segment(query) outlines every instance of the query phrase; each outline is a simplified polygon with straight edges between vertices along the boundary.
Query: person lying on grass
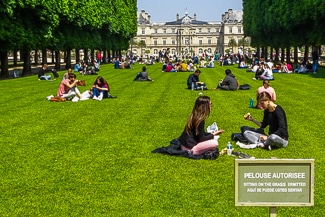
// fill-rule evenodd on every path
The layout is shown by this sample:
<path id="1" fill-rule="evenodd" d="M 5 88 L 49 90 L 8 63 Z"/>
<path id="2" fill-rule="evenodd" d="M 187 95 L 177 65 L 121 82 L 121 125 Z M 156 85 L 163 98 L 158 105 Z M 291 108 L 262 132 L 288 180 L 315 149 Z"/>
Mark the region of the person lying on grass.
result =
<path id="1" fill-rule="evenodd" d="M 196 155 L 201 155 L 207 152 L 215 151 L 218 146 L 218 141 L 214 140 L 214 136 L 222 134 L 225 130 L 219 130 L 212 133 L 206 133 L 204 130 L 204 126 L 206 118 L 208 117 L 211 111 L 212 107 L 212 103 L 208 96 L 199 96 L 196 101 L 193 109 L 191 114 L 188 119 L 183 132 L 179 138 L 181 145 L 182 150 L 188 150 L 191 154 Z"/>
<path id="2" fill-rule="evenodd" d="M 264 115 L 263 120 L 264 121 L 260 122 L 252 118 L 250 114 L 244 116 L 245 119 L 253 122 L 261 128 L 255 129 L 251 127 L 245 126 L 241 127 L 241 130 L 245 138 L 250 142 L 255 144 L 259 147 L 270 150 L 274 148 L 284 148 L 288 146 L 288 137 L 289 137 L 287 129 L 287 121 L 285 112 L 281 106 L 277 105 L 273 102 L 271 97 L 268 92 L 263 92 L 258 95 L 258 101 L 264 110 Z M 269 125 L 269 137 L 264 133 L 264 129 Z"/>

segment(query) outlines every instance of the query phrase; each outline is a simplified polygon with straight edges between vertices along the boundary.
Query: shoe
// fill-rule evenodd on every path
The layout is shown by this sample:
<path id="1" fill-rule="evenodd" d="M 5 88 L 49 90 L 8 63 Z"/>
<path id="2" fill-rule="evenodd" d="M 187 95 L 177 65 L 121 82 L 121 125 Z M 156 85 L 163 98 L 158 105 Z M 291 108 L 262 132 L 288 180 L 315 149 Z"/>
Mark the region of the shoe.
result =
<path id="1" fill-rule="evenodd" d="M 270 145 L 267 145 L 263 144 L 259 146 L 260 148 L 271 151 L 272 149 Z"/>
<path id="2" fill-rule="evenodd" d="M 253 79 L 254 80 L 256 80 L 255 76 Z"/>
<path id="3" fill-rule="evenodd" d="M 51 95 L 49 96 L 47 96 L 46 99 L 49 100 L 53 97 L 55 96 Z"/>
<path id="4" fill-rule="evenodd" d="M 94 100 L 98 100 L 98 97 L 97 96 L 93 96 L 92 100 L 93 99 Z"/>
<path id="5" fill-rule="evenodd" d="M 78 102 L 79 100 L 79 99 L 76 95 L 72 100 L 72 102 Z"/>
<path id="6" fill-rule="evenodd" d="M 102 93 L 98 96 L 97 100 L 101 101 L 103 98 L 103 94 Z"/>

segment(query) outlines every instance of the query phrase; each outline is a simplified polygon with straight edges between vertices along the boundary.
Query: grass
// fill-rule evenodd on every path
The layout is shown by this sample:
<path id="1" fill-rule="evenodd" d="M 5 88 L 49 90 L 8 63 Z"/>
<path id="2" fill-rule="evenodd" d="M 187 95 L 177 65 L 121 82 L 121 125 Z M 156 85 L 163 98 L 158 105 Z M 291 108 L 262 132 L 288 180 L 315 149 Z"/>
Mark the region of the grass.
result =
<path id="1" fill-rule="evenodd" d="M 55 95 L 60 81 L 47 82 L 37 80 L 37 75 L 0 81 L 1 88 L 0 127 L 1 146 L 0 157 L 0 216 L 267 216 L 269 211 L 268 207 L 234 207 L 234 157 L 220 156 L 216 161 L 202 160 L 193 160 L 151 153 L 155 148 L 169 145 L 169 141 L 179 136 L 198 96 L 198 91 L 186 90 L 186 82 L 189 72 L 173 73 L 162 73 L 160 63 L 147 67 L 149 74 L 155 82 L 134 82 L 133 78 L 143 65 L 135 65 L 133 69 L 115 70 L 112 64 L 101 65 L 100 75 L 109 81 L 112 95 L 117 95 L 117 99 L 94 100 L 58 103 L 46 101 L 45 97 L 51 94 Z M 325 194 L 322 190 L 325 186 L 323 146 L 325 139 L 323 134 L 325 101 L 324 100 L 325 69 L 321 68 L 318 74 L 275 74 L 275 80 L 271 82 L 277 93 L 277 103 L 283 107 L 287 114 L 290 139 L 288 148 L 271 151 L 257 149 L 251 150 L 239 150 L 257 158 L 315 158 L 315 207 L 277 207 L 277 216 L 322 216 L 324 204 Z M 213 69 L 202 69 L 201 80 L 206 82 L 209 89 L 203 94 L 210 96 L 213 103 L 213 110 L 206 124 L 216 121 L 219 127 L 226 130 L 219 140 L 220 149 L 224 148 L 233 132 L 239 132 L 242 125 L 255 126 L 243 119 L 243 114 L 250 112 L 254 118 L 261 120 L 263 111 L 248 108 L 250 97 L 255 98 L 255 92 L 262 82 L 252 80 L 253 74 L 232 66 L 230 68 L 237 77 L 240 84 L 248 83 L 253 87 L 249 90 L 232 92 L 212 90 L 223 76 L 226 67 L 217 66 Z M 80 87 L 81 91 L 88 89 L 97 76 L 83 76 L 78 79 L 86 79 L 87 87 Z"/>

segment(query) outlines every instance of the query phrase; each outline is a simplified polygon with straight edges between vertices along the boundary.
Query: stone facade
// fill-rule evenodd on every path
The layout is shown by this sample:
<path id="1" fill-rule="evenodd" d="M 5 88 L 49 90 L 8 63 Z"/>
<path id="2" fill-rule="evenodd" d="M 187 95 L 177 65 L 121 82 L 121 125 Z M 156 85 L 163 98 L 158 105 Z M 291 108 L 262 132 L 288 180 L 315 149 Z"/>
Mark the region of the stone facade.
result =
<path id="1" fill-rule="evenodd" d="M 151 16 L 143 10 L 138 15 L 138 27 L 137 36 L 133 39 L 137 42 L 144 41 L 146 46 L 132 46 L 132 51 L 138 55 L 144 55 L 146 50 L 148 50 L 150 55 L 157 56 L 160 50 L 164 52 L 168 48 L 170 48 L 171 54 L 181 56 L 181 55 L 194 54 L 200 56 L 204 53 L 211 55 L 217 52 L 223 54 L 228 49 L 232 50 L 236 53 L 239 46 L 228 46 L 230 40 L 233 39 L 238 43 L 244 36 L 242 21 L 243 11 L 240 10 L 234 11 L 230 9 L 222 15 L 221 21 L 199 21 L 196 14 L 192 17 L 186 13 L 182 18 L 176 13 L 176 20 L 171 22 L 153 23 L 150 21 Z"/>

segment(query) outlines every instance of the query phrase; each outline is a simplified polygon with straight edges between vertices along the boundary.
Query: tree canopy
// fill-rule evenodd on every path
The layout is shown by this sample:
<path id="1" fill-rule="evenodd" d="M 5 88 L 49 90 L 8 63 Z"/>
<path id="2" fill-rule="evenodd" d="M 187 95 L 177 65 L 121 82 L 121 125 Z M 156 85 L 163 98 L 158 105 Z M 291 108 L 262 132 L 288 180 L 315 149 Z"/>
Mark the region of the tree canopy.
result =
<path id="1" fill-rule="evenodd" d="M 1 66 L 2 72 L 1 77 L 5 77 L 8 75 L 4 60 L 7 58 L 7 52 L 11 50 L 22 50 L 26 52 L 35 49 L 70 50 L 74 48 L 109 50 L 119 50 L 126 49 L 131 38 L 135 37 L 137 30 L 137 13 L 136 0 L 106 0 L 102 1 L 88 0 L 27 0 L 2 0 L 0 3 L 0 44 Z"/>
<path id="2" fill-rule="evenodd" d="M 243 3 L 244 11 L 244 15 L 243 19 L 245 36 L 250 36 L 253 47 L 263 46 L 282 47 L 310 45 L 317 46 L 324 44 L 325 38 L 323 37 L 325 29 L 325 23 L 323 22 L 325 17 L 325 0 L 266 0 L 262 1 L 258 0 L 244 0 Z"/>

